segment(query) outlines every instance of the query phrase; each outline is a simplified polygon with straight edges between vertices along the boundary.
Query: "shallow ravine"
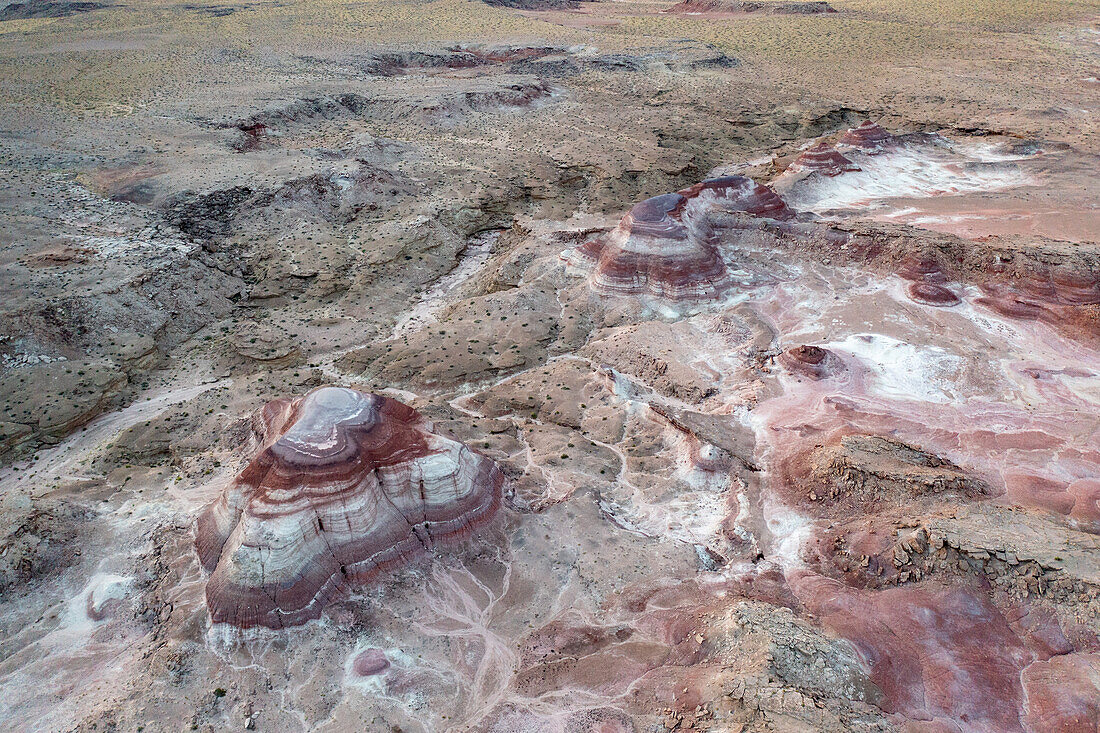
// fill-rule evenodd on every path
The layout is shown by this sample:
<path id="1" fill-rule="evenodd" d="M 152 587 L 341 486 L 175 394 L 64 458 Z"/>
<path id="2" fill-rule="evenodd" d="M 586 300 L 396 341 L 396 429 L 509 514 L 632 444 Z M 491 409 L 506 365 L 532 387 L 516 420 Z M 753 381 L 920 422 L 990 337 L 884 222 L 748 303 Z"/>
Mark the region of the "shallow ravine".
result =
<path id="1" fill-rule="evenodd" d="M 428 326 L 435 321 L 438 314 L 447 304 L 447 296 L 473 277 L 486 263 L 492 254 L 494 246 L 502 232 L 498 230 L 491 230 L 472 237 L 462 253 L 457 265 L 448 273 L 430 286 L 401 317 L 394 326 L 390 339 L 396 339 Z"/>
<path id="2" fill-rule="evenodd" d="M 148 548 L 145 532 L 181 514 L 185 517 L 193 508 L 164 487 L 153 485 L 167 499 L 151 503 L 137 497 L 137 483 L 121 493 L 133 496 L 95 502 L 81 498 L 82 487 L 95 487 L 104 481 L 93 461 L 120 435 L 140 422 L 152 420 L 208 391 L 232 385 L 232 380 L 211 378 L 200 370 L 140 394 L 128 407 L 100 416 L 53 448 L 38 451 L 36 459 L 5 468 L 0 476 L 6 502 L 37 502 L 58 494 L 77 504 L 86 502 L 98 515 L 98 531 L 83 544 L 80 563 L 64 575 L 64 582 L 52 587 L 39 587 L 27 598 L 44 605 L 40 615 L 7 640 L 10 646 L 0 666 L 0 689 L 4 689 L 4 716 L 11 720 L 35 721 L 38 729 L 63 726 L 77 712 L 81 699 L 125 671 L 140 658 L 137 653 L 148 630 L 126 619 L 141 603 L 135 575 Z M 170 481 L 168 473 L 152 476 L 155 483 Z"/>
<path id="3" fill-rule="evenodd" d="M 232 385 L 232 381 L 207 378 L 193 385 L 194 377 L 179 380 L 182 384 L 155 389 L 138 397 L 129 407 L 96 418 L 56 446 L 37 452 L 33 461 L 20 462 L 0 470 L 0 485 L 10 487 L 10 491 L 30 488 L 32 478 L 38 486 L 48 483 L 81 479 L 79 472 L 97 450 L 101 449 L 121 433 L 139 422 L 155 417 L 178 404 L 184 403 L 215 387 Z"/>

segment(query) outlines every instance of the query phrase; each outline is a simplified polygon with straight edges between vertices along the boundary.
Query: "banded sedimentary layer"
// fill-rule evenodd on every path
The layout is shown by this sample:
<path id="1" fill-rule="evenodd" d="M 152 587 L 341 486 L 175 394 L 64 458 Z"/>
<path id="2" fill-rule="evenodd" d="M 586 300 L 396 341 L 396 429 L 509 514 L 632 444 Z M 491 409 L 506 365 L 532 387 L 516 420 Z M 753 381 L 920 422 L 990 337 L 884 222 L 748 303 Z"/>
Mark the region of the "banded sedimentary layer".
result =
<path id="1" fill-rule="evenodd" d="M 844 370 L 843 362 L 833 352 L 820 347 L 808 345 L 802 345 L 785 350 L 777 358 L 779 363 L 794 375 L 814 379 L 823 379 L 834 375 Z"/>
<path id="2" fill-rule="evenodd" d="M 945 284 L 950 278 L 934 255 L 927 253 L 908 257 L 900 263 L 898 275 L 911 282 L 907 290 L 910 300 L 927 305 L 943 307 L 956 305 L 961 302 L 959 296 Z"/>
<path id="3" fill-rule="evenodd" d="M 772 220 L 789 220 L 795 215 L 773 190 L 746 177 L 728 176 L 707 180 L 678 192 L 656 196 L 636 204 L 609 234 L 591 240 L 575 250 L 572 256 L 573 263 L 591 268 L 590 283 L 596 291 L 605 294 L 648 294 L 672 300 L 697 300 L 713 297 L 729 287 L 730 275 L 720 250 L 712 216 L 716 214 L 740 214 Z"/>
<path id="4" fill-rule="evenodd" d="M 855 128 L 849 130 L 839 139 L 839 145 L 857 148 L 867 153 L 879 152 L 888 145 L 892 139 L 891 135 L 879 125 L 869 120 L 865 121 Z"/>
<path id="5" fill-rule="evenodd" d="M 688 200 L 680 193 L 668 193 L 648 199 L 634 206 L 608 236 L 588 243 L 577 251 L 581 259 L 591 261 L 594 265 L 591 281 L 596 290 L 609 293 L 646 293 L 675 300 L 710 297 L 728 286 L 728 276 L 719 252 L 713 243 L 692 236 L 682 216 Z"/>
<path id="6" fill-rule="evenodd" d="M 1046 323 L 1067 334 L 1089 341 L 1095 340 L 1100 331 L 1100 279 L 1089 271 L 1078 271 L 1064 266 L 1047 270 L 1037 270 L 1011 280 L 986 282 L 981 286 L 984 294 L 975 301 L 1003 316 L 1019 320 L 1033 320 Z"/>
<path id="7" fill-rule="evenodd" d="M 265 626 L 274 628 L 295 625 L 318 617 L 326 603 L 437 544 L 466 536 L 490 519 L 499 507 L 504 478 L 494 463 L 460 443 L 436 434 L 415 410 L 390 398 L 346 388 L 323 387 L 299 399 L 281 398 L 268 403 L 261 414 L 266 446 L 197 521 L 196 546 L 201 563 L 211 574 L 205 591 L 212 620 L 242 627 Z"/>
<path id="8" fill-rule="evenodd" d="M 738 212 L 758 217 L 785 221 L 794 218 L 794 213 L 780 196 L 771 189 L 744 176 L 732 175 L 709 179 L 680 191 L 679 194 L 693 201 L 691 208 L 695 211 L 703 207 L 711 207 L 727 212 Z"/>
<path id="9" fill-rule="evenodd" d="M 802 170 L 815 172 L 828 176 L 835 176 L 842 173 L 860 170 L 859 166 L 832 147 L 826 143 L 822 142 L 807 149 L 797 156 L 790 166 L 791 170 L 798 171 Z"/>

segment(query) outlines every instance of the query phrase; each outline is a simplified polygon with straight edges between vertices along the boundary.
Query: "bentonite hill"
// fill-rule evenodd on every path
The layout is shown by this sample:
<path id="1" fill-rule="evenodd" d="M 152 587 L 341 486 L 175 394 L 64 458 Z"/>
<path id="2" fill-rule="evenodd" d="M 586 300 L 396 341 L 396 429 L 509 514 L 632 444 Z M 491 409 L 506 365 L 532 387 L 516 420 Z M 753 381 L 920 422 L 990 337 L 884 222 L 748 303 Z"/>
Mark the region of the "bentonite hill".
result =
<path id="1" fill-rule="evenodd" d="M 127 0 L 0 2 L 0 228 L 0 724 L 9 732 L 236 731 L 562 733 L 740 732 L 1095 733 L 1100 730 L 1100 8 L 1098 0 Z"/>

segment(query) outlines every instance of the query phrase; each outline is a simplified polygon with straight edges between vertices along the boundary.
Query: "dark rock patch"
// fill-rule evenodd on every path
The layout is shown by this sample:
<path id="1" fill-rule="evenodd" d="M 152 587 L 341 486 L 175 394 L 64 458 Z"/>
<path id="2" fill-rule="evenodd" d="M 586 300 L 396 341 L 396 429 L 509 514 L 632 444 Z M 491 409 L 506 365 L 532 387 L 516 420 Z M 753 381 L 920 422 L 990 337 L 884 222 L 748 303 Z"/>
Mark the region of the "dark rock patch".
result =
<path id="1" fill-rule="evenodd" d="M 502 7 L 521 10 L 553 10 L 574 9 L 580 6 L 580 2 L 585 2 L 590 0 L 483 0 L 488 4 L 495 7 Z"/>
<path id="2" fill-rule="evenodd" d="M 179 6 L 181 9 L 191 11 L 212 17 L 225 17 L 231 15 L 239 10 L 246 10 L 251 9 L 246 6 L 240 7 L 221 5 L 206 5 L 184 4 Z"/>
<path id="3" fill-rule="evenodd" d="M 684 0 L 666 11 L 677 13 L 753 13 L 773 15 L 785 15 L 789 14 L 806 15 L 838 12 L 823 0 L 817 0 L 782 2 L 757 2 L 750 0 Z"/>
<path id="4" fill-rule="evenodd" d="M 105 4 L 96 2 L 51 2 L 40 0 L 29 0 L 28 2 L 12 3 L 0 9 L 0 21 L 20 19 L 69 17 L 76 14 L 109 7 Z"/>

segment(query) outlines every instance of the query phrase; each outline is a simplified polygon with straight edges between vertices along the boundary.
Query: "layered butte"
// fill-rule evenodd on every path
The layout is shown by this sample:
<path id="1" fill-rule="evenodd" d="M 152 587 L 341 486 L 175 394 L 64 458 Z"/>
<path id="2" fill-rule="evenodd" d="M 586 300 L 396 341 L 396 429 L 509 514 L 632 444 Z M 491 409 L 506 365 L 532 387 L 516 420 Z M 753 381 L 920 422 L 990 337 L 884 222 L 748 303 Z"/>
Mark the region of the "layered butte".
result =
<path id="1" fill-rule="evenodd" d="M 807 149 L 795 158 L 790 167 L 794 171 L 806 171 L 815 172 L 828 176 L 835 176 L 845 172 L 860 171 L 859 166 L 825 142 L 821 142 Z"/>
<path id="2" fill-rule="evenodd" d="M 264 626 L 274 628 L 296 625 L 318 617 L 326 603 L 439 543 L 464 537 L 491 518 L 499 508 L 504 478 L 494 462 L 459 443 L 431 432 L 431 426 L 415 410 L 390 398 L 346 388 L 324 386 L 298 399 L 284 398 L 267 403 L 261 414 L 266 447 L 198 518 L 195 544 L 203 567 L 211 573 L 205 592 L 212 620 L 242 627 Z"/>
<path id="3" fill-rule="evenodd" d="M 588 243 L 578 250 L 578 258 L 593 265 L 591 283 L 600 292 L 625 294 L 646 293 L 671 299 L 695 299 L 709 297 L 723 290 L 729 284 L 726 268 L 715 244 L 692 236 L 682 216 L 688 199 L 679 193 L 670 193 L 651 198 L 636 204 L 607 236 Z"/>
<path id="4" fill-rule="evenodd" d="M 847 131 L 840 139 L 838 144 L 843 147 L 856 148 L 868 153 L 873 154 L 881 151 L 890 144 L 893 138 L 888 132 L 879 125 L 869 120 L 865 120 L 858 126 Z"/>
<path id="5" fill-rule="evenodd" d="M 647 294 L 671 300 L 695 300 L 711 298 L 723 292 L 730 284 L 730 274 L 719 245 L 712 216 L 717 213 L 740 214 L 768 219 L 787 220 L 795 216 L 783 200 L 767 187 L 743 176 L 726 176 L 705 181 L 678 192 L 659 195 L 636 204 L 608 235 L 589 241 L 574 251 L 572 258 L 575 263 L 591 269 L 590 283 L 596 291 L 605 294 Z"/>

